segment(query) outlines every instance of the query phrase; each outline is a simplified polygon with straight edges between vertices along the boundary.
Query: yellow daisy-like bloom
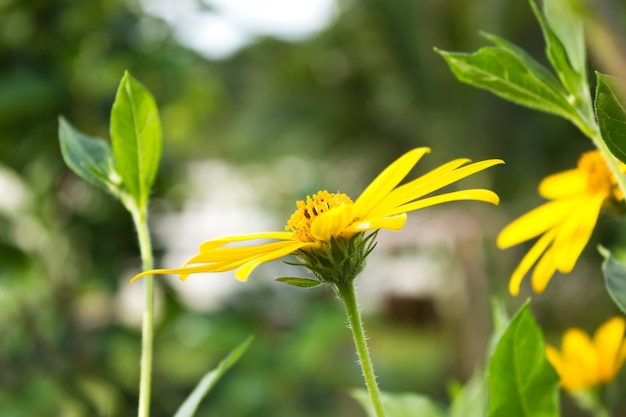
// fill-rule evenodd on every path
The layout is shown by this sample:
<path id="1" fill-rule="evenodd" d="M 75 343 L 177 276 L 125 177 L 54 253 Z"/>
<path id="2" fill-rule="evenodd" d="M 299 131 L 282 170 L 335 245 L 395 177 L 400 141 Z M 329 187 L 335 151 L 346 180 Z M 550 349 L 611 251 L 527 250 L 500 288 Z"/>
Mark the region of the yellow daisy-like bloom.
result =
<path id="1" fill-rule="evenodd" d="M 523 276 L 535 265 L 532 275 L 532 287 L 538 293 L 542 292 L 555 272 L 570 273 L 591 236 L 603 205 L 612 200 L 618 201 L 624 199 L 614 178 L 599 151 L 590 151 L 582 155 L 578 162 L 577 168 L 551 175 L 542 180 L 539 186 L 539 194 L 550 201 L 527 213 L 514 221 L 502 230 L 497 239 L 498 248 L 504 249 L 542 235 L 524 257 L 512 275 L 509 285 L 509 290 L 512 295 L 517 295 Z"/>
<path id="2" fill-rule="evenodd" d="M 225 237 L 207 241 L 200 246 L 198 254 L 187 261 L 183 268 L 150 270 L 133 277 L 131 282 L 145 275 L 158 274 L 179 274 L 183 281 L 189 274 L 234 270 L 237 279 L 244 282 L 258 265 L 295 253 L 303 256 L 326 252 L 333 242 L 346 242 L 363 232 L 381 229 L 401 230 L 405 224 L 407 212 L 455 200 L 475 200 L 498 204 L 500 199 L 493 191 L 482 189 L 471 189 L 421 198 L 433 192 L 473 174 L 503 162 L 497 158 L 469 164 L 469 159 L 458 159 L 451 161 L 412 181 L 399 185 L 417 163 L 431 149 L 423 147 L 410 150 L 381 172 L 354 202 L 346 194 L 321 191 L 297 203 L 297 209 L 290 218 L 284 231 L 278 231 Z M 226 246 L 236 242 L 251 242 L 248 246 Z M 254 243 L 266 239 L 274 240 L 269 243 Z M 333 259 L 336 254 L 329 254 Z"/>
<path id="3" fill-rule="evenodd" d="M 566 390 L 571 392 L 589 389 L 601 384 L 608 384 L 613 381 L 626 359 L 626 346 L 624 338 L 624 334 L 626 323 L 623 317 L 618 316 L 609 320 L 596 330 L 592 341 L 586 333 L 576 328 L 570 329 L 563 335 L 561 352 L 549 345 L 546 346 L 546 356 L 559 375 L 561 380 L 560 384 Z"/>

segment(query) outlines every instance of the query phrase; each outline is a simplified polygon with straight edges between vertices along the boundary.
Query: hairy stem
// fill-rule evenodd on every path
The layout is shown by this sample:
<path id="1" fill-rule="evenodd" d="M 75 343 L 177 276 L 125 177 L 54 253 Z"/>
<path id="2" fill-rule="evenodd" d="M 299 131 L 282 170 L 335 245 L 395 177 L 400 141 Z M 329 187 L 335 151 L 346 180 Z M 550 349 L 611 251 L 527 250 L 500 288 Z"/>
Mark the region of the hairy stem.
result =
<path id="1" fill-rule="evenodd" d="M 343 302 L 345 307 L 360 363 L 367 388 L 377 417 L 385 417 L 385 414 L 379 389 L 376 382 L 376 378 L 366 341 L 366 338 L 363 324 L 356 300 L 354 285 L 352 281 L 346 283 L 336 284 L 335 288 L 339 297 Z"/>

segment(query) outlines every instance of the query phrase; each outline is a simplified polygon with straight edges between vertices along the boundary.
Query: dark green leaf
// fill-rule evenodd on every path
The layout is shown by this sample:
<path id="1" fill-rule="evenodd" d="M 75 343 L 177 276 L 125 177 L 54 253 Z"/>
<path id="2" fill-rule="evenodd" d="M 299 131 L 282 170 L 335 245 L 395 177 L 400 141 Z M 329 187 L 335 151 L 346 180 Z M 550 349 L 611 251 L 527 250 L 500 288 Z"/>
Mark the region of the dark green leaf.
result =
<path id="1" fill-rule="evenodd" d="M 501 97 L 527 107 L 537 110 L 558 115 L 571 120 L 577 118 L 575 111 L 567 100 L 567 94 L 559 85 L 555 78 L 542 66 L 520 49 L 506 41 L 493 35 L 484 35 L 496 43 L 499 47 L 485 47 L 472 54 L 449 52 L 437 50 L 444 58 L 457 78 L 461 81 L 480 88 L 485 89 Z"/>
<path id="2" fill-rule="evenodd" d="M 386 393 L 381 394 L 384 409 L 387 417 L 444 417 L 444 413 L 438 405 L 428 398 L 423 396 L 411 393 L 392 394 Z M 368 417 L 376 417 L 369 394 L 366 390 L 353 390 L 352 395 L 361 405 L 366 411 Z"/>
<path id="3" fill-rule="evenodd" d="M 294 277 L 281 277 L 275 279 L 276 281 L 303 288 L 310 288 L 318 286 L 322 283 L 319 280 L 313 279 Z"/>
<path id="4" fill-rule="evenodd" d="M 595 103 L 595 111 L 602 138 L 612 153 L 621 161 L 626 163 L 626 111 L 622 102 L 626 97 L 626 85 L 622 80 L 596 72 L 597 80 L 597 85 Z"/>
<path id="5" fill-rule="evenodd" d="M 101 139 L 85 135 L 77 130 L 64 118 L 60 116 L 58 132 L 60 143 L 61 153 L 66 164 L 71 169 L 79 176 L 93 185 L 111 193 L 119 198 L 121 181 L 120 177 L 115 171 L 113 164 L 113 156 L 108 143 Z"/>
<path id="6" fill-rule="evenodd" d="M 228 354 L 220 363 L 217 368 L 211 371 L 204 376 L 189 396 L 177 411 L 174 417 L 192 417 L 201 401 L 224 373 L 232 366 L 236 363 L 249 346 L 253 339 L 253 336 L 249 336 L 246 340 Z"/>
<path id="7" fill-rule="evenodd" d="M 129 194 L 134 198 L 140 208 L 145 209 L 148 201 L 150 190 L 157 172 L 162 148 L 162 136 L 157 106 L 154 99 L 147 89 L 126 72 L 120 82 L 111 114 L 111 137 L 113 152 L 117 169 Z"/>
<path id="8" fill-rule="evenodd" d="M 559 411 L 558 388 L 559 377 L 546 359 L 542 334 L 529 309 L 527 302 L 514 317 L 499 342 L 489 364 L 489 417 L 556 417 Z"/>
<path id="9" fill-rule="evenodd" d="M 605 283 L 609 294 L 617 306 L 626 314 L 626 265 L 613 257 L 609 250 L 600 246 L 598 249 L 601 254 L 605 259 L 602 265 L 602 269 L 605 279 Z"/>

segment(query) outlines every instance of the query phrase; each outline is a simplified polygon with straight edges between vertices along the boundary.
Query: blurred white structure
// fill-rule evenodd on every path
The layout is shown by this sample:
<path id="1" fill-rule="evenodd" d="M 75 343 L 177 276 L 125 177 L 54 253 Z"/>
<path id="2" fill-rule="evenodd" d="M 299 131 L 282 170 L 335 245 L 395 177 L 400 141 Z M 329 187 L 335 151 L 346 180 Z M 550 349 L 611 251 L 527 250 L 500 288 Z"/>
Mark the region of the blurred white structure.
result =
<path id="1" fill-rule="evenodd" d="M 310 0 L 304 1 L 274 0 L 141 0 L 141 6 L 147 14 L 163 19 L 172 29 L 175 37 L 182 44 L 211 59 L 218 59 L 227 57 L 260 36 L 270 36 L 289 41 L 296 41 L 312 36 L 327 26 L 337 14 L 336 0 Z"/>

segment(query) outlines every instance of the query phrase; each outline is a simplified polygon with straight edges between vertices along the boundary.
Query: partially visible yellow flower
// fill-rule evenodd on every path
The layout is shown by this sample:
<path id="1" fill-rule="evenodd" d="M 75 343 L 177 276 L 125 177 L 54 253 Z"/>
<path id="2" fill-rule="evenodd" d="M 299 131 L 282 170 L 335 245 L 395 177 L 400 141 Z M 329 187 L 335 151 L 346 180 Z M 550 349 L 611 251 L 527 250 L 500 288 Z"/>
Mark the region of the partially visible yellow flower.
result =
<path id="1" fill-rule="evenodd" d="M 601 154 L 597 151 L 590 151 L 582 155 L 576 168 L 551 175 L 543 179 L 539 186 L 539 194 L 550 201 L 527 213 L 514 221 L 502 230 L 497 239 L 497 246 L 504 249 L 542 235 L 523 258 L 510 279 L 509 290 L 512 295 L 517 295 L 523 276 L 535 265 L 532 275 L 532 287 L 538 293 L 542 292 L 555 272 L 568 273 L 572 270 L 580 255 L 590 238 L 603 205 L 610 200 L 620 201 L 624 198 L 619 190 L 616 180 L 609 170 Z"/>
<path id="2" fill-rule="evenodd" d="M 367 231 L 382 229 L 400 230 L 404 227 L 407 212 L 455 200 L 475 200 L 498 204 L 500 199 L 493 191 L 482 189 L 473 189 L 458 191 L 422 198 L 444 187 L 480 171 L 503 162 L 497 158 L 470 164 L 468 159 L 458 159 L 451 161 L 412 181 L 399 185 L 425 153 L 431 152 L 429 148 L 422 147 L 411 150 L 399 158 L 378 175 L 354 202 L 345 194 L 322 191 L 297 203 L 297 209 L 290 218 L 283 232 L 278 231 L 225 237 L 207 241 L 200 246 L 199 254 L 189 259 L 182 268 L 145 271 L 132 278 L 131 282 L 143 276 L 153 274 L 179 274 L 183 281 L 189 274 L 235 270 L 236 278 L 244 282 L 258 265 L 295 253 L 314 256 L 318 253 L 325 253 L 331 258 L 337 257 L 329 248 L 333 242 L 344 243 L 341 250 L 350 251 L 354 249 L 348 243 L 357 235 Z M 229 243 L 250 242 L 247 246 L 227 246 Z M 275 240 L 269 244 L 258 240 Z M 364 251 L 365 257 L 370 251 Z"/>
<path id="3" fill-rule="evenodd" d="M 623 317 L 619 316 L 609 320 L 596 330 L 592 341 L 583 330 L 575 328 L 569 329 L 563 336 L 561 352 L 549 345 L 546 346 L 546 356 L 559 375 L 561 380 L 560 384 L 566 390 L 570 392 L 589 389 L 601 384 L 608 384 L 613 381 L 626 359 L 626 346 L 624 338 L 624 334 L 626 323 Z"/>

